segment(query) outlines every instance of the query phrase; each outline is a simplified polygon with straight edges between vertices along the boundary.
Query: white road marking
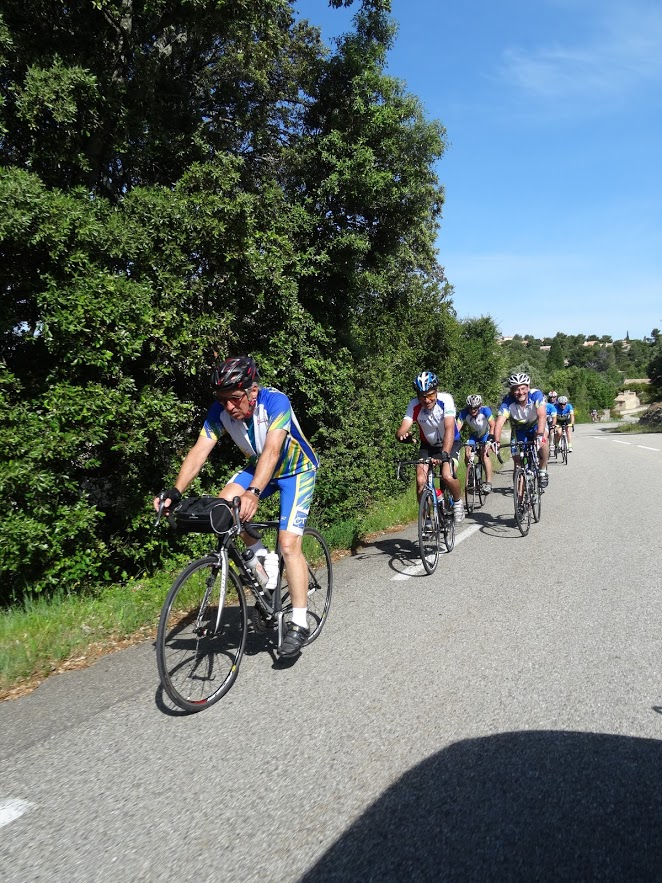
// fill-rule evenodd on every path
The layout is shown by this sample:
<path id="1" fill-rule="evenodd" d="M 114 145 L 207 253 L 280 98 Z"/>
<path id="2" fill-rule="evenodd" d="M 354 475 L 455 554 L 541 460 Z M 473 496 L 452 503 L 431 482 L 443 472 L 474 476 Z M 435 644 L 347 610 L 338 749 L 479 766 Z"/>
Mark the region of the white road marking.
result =
<path id="1" fill-rule="evenodd" d="M 627 445 L 631 445 L 632 443 L 627 441 L 617 440 L 612 439 L 613 442 L 615 443 Z"/>
<path id="2" fill-rule="evenodd" d="M 391 581 L 403 581 L 425 572 L 422 563 L 417 565 L 406 568 L 402 571 L 391 577 Z M 455 540 L 455 546 L 456 546 L 480 529 L 480 525 L 475 524 L 461 532 Z M 443 551 L 445 554 L 445 549 Z"/>
<path id="3" fill-rule="evenodd" d="M 24 800 L 18 799 L 10 799 L 0 803 L 0 828 L 19 818 L 25 813 L 34 808 L 34 804 Z"/>
<path id="4" fill-rule="evenodd" d="M 654 451 L 658 451 L 658 453 L 660 449 L 644 445 L 637 445 L 637 447 L 642 448 L 648 450 Z"/>

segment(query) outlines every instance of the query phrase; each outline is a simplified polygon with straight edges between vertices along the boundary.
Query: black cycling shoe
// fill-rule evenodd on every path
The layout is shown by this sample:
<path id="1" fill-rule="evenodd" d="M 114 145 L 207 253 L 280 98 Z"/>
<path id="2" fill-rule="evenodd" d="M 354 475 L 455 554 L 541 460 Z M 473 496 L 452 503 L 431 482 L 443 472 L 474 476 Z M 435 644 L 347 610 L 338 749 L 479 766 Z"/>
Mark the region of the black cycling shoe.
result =
<path id="1" fill-rule="evenodd" d="M 292 622 L 286 623 L 286 633 L 278 652 L 280 657 L 290 657 L 298 655 L 307 642 L 311 632 L 308 628 L 300 626 Z"/>

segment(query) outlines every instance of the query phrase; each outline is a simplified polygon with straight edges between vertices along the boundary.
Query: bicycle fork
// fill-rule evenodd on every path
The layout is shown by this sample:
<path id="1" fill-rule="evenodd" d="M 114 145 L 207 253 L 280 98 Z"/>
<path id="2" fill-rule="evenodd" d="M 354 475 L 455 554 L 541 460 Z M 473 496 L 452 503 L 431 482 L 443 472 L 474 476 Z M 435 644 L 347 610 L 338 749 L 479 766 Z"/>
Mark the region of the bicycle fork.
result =
<path id="1" fill-rule="evenodd" d="M 212 637 L 216 634 L 220 626 L 222 613 L 225 603 L 225 599 L 227 590 L 228 558 L 226 552 L 221 555 L 220 567 L 221 571 L 220 578 L 219 600 L 215 624 L 210 622 L 205 630 L 202 624 L 203 619 L 210 600 L 214 585 L 217 578 L 217 569 L 213 568 L 206 580 L 206 588 L 204 597 L 199 611 L 195 630 L 199 637 L 203 636 Z"/>

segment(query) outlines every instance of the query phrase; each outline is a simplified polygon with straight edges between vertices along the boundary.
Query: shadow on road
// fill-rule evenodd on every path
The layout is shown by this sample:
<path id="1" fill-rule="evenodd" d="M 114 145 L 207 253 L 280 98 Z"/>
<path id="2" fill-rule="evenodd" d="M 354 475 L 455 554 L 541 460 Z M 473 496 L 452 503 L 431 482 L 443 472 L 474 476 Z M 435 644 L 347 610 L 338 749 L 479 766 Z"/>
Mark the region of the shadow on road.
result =
<path id="1" fill-rule="evenodd" d="M 510 733 L 459 742 L 418 765 L 391 787 L 353 824 L 302 879 L 302 883 L 363 880 L 384 881 L 587 880 L 660 880 L 662 876 L 662 745 L 660 741 L 588 733 L 543 731 Z"/>
<path id="2" fill-rule="evenodd" d="M 364 542 L 359 549 L 354 557 L 359 560 L 373 557 L 376 549 L 378 554 L 389 556 L 388 565 L 395 573 L 399 573 L 408 568 L 421 564 L 418 544 L 418 540 L 410 540 L 400 536 L 389 536 L 368 542 Z"/>

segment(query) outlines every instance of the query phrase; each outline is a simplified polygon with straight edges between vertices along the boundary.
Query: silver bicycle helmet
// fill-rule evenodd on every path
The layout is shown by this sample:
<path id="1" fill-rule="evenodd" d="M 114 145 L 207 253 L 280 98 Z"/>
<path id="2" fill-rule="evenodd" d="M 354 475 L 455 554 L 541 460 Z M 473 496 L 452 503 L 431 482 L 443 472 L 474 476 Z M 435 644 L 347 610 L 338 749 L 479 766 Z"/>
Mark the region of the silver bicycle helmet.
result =
<path id="1" fill-rule="evenodd" d="M 514 373 L 508 377 L 508 383 L 509 387 L 517 386 L 523 384 L 530 385 L 530 378 L 528 374 L 522 373 Z"/>

